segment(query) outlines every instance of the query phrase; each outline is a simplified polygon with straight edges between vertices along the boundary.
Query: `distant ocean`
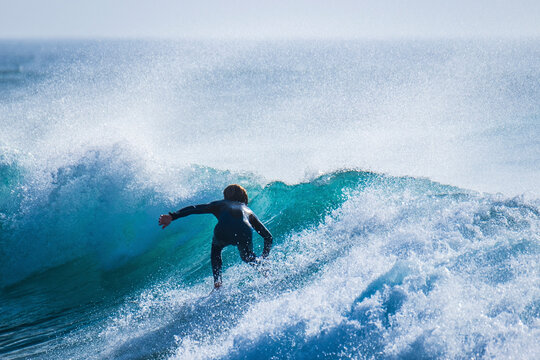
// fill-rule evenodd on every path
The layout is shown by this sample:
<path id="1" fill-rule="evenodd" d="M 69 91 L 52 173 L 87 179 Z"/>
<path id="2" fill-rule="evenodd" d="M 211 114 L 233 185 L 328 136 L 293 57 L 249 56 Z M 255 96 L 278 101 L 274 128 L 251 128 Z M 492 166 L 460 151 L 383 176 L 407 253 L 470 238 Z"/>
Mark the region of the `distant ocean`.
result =
<path id="1" fill-rule="evenodd" d="M 540 359 L 540 40 L 342 41 L 1 41 L 0 46 L 0 359 Z M 224 289 L 211 295 L 210 245 L 215 218 L 205 214 L 178 220 L 164 231 L 157 226 L 158 215 L 192 204 L 220 199 L 225 185 L 239 182 L 248 190 L 251 206 L 275 237 L 267 279 L 241 262 L 235 248 L 224 250 Z M 262 239 L 255 234 L 256 253 L 261 251 Z"/>

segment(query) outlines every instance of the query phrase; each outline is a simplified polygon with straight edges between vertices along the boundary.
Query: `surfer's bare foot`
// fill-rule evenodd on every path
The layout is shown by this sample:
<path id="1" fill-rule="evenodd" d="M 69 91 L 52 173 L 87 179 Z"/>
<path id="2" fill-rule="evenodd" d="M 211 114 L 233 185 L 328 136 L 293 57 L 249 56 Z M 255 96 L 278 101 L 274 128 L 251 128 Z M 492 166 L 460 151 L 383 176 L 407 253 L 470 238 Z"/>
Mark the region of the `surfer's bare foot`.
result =
<path id="1" fill-rule="evenodd" d="M 219 289 L 222 285 L 222 283 L 220 282 L 215 282 L 214 285 L 214 289 Z"/>

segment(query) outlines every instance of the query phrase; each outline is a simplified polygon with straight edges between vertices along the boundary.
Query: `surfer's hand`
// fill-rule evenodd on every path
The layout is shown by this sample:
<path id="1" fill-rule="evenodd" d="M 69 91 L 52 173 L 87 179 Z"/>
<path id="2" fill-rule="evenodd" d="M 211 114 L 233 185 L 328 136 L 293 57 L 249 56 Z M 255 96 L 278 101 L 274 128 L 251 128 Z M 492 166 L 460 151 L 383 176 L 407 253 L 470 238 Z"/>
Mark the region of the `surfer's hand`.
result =
<path id="1" fill-rule="evenodd" d="M 168 214 L 164 214 L 159 217 L 158 225 L 162 226 L 162 229 L 166 228 L 171 222 L 172 220 L 172 216 Z"/>
<path id="2" fill-rule="evenodd" d="M 222 285 L 222 283 L 220 282 L 215 282 L 214 285 L 214 289 L 219 289 Z"/>

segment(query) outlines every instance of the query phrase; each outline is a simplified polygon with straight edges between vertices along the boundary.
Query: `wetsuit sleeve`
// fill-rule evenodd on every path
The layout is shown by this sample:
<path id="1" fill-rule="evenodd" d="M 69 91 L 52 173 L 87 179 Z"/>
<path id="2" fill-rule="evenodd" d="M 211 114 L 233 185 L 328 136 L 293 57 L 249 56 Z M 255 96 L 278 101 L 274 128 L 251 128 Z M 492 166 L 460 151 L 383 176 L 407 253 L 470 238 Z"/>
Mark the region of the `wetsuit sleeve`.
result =
<path id="1" fill-rule="evenodd" d="M 208 204 L 203 204 L 185 207 L 175 212 L 170 212 L 169 215 L 171 215 L 173 220 L 190 215 L 195 214 L 212 214 L 217 215 L 217 210 L 219 206 L 217 202 L 213 202 Z"/>
<path id="2" fill-rule="evenodd" d="M 251 214 L 249 218 L 250 223 L 256 232 L 263 237 L 264 241 L 264 245 L 262 255 L 263 258 L 266 258 L 269 254 L 272 245 L 273 239 L 272 235 L 269 231 L 260 221 L 254 214 Z"/>

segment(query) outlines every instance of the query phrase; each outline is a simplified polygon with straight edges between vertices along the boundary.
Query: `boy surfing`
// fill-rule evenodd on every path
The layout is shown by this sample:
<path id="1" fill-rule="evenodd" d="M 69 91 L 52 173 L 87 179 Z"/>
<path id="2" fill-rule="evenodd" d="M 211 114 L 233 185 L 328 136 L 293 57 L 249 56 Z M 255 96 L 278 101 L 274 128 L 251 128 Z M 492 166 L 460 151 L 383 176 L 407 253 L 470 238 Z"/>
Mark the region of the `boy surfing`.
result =
<path id="1" fill-rule="evenodd" d="M 221 288 L 222 283 L 221 272 L 222 262 L 221 253 L 224 247 L 231 245 L 237 246 L 241 259 L 245 262 L 251 265 L 256 266 L 260 261 L 253 252 L 252 231 L 254 230 L 264 238 L 264 245 L 262 253 L 262 259 L 268 257 L 272 244 L 273 239 L 271 234 L 248 206 L 248 196 L 246 191 L 241 185 L 233 184 L 226 187 L 223 192 L 224 199 L 205 204 L 185 207 L 175 212 L 161 215 L 158 222 L 162 229 L 166 228 L 173 220 L 195 214 L 212 214 L 217 218 L 218 222 L 214 229 L 211 250 L 211 262 L 215 289 Z"/>

